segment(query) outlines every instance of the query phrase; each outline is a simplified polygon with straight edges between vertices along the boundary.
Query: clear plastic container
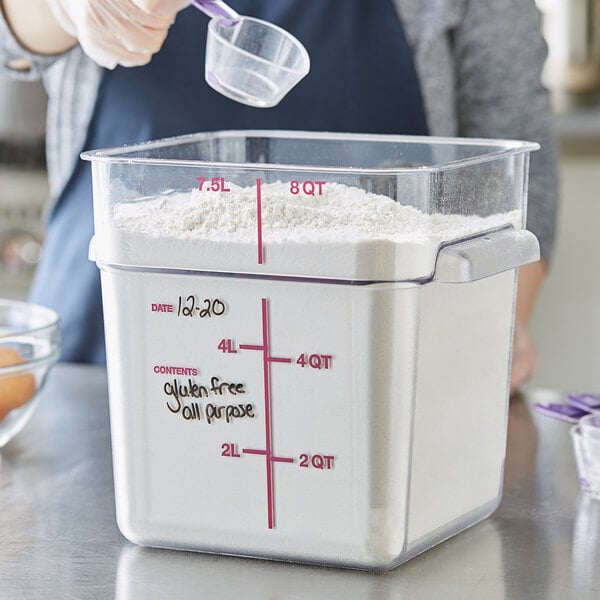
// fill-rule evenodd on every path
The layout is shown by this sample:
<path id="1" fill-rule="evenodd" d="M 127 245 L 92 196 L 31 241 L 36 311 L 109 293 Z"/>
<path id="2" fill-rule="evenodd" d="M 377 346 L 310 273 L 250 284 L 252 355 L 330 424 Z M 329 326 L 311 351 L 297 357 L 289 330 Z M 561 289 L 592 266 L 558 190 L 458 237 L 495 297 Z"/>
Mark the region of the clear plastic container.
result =
<path id="1" fill-rule="evenodd" d="M 529 152 L 537 146 L 520 142 L 311 133 L 246 131 L 201 134 L 83 155 L 93 163 L 95 236 L 89 252 L 101 270 L 106 332 L 117 516 L 121 531 L 133 542 L 146 545 L 376 570 L 391 568 L 490 515 L 500 501 L 505 450 L 516 267 L 538 258 L 537 239 L 524 229 Z"/>

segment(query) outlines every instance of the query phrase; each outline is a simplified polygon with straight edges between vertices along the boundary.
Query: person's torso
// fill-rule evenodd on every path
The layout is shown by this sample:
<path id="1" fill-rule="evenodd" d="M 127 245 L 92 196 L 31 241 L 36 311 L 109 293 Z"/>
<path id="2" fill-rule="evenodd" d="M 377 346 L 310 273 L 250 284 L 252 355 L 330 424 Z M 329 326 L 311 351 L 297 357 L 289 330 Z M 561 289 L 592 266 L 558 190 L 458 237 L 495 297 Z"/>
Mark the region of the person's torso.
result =
<path id="1" fill-rule="evenodd" d="M 241 13 L 271 21 L 288 30 L 302 41 L 311 55 L 311 72 L 276 108 L 262 109 L 243 106 L 218 94 L 204 82 L 204 58 L 207 24 L 207 17 L 191 7 L 180 13 L 161 50 L 147 66 L 103 71 L 96 102 L 88 129 L 84 149 L 94 149 L 201 131 L 229 129 L 286 129 L 354 132 L 380 134 L 428 134 L 419 84 L 402 24 L 391 0 L 381 0 L 376 3 L 369 0 L 231 0 L 232 6 Z M 104 362 L 103 324 L 98 269 L 87 258 L 87 245 L 93 233 L 92 188 L 89 164 L 79 161 L 56 202 L 50 215 L 43 258 L 37 273 L 31 299 L 60 310 L 62 323 L 63 361 Z"/>
<path id="2" fill-rule="evenodd" d="M 320 0 L 316 1 L 280 0 L 233 0 L 229 3 L 239 12 L 274 22 L 298 37 L 306 47 L 311 57 L 311 72 L 276 107 L 268 109 L 247 107 L 223 97 L 204 82 L 204 69 L 207 17 L 192 7 L 179 14 L 162 49 L 146 67 L 120 68 L 104 74 L 97 103 L 95 120 L 98 126 L 87 143 L 97 146 L 109 146 L 199 131 L 227 129 L 286 129 L 378 133 L 427 134 L 427 128 L 420 89 L 409 46 L 397 12 L 391 0 Z"/>

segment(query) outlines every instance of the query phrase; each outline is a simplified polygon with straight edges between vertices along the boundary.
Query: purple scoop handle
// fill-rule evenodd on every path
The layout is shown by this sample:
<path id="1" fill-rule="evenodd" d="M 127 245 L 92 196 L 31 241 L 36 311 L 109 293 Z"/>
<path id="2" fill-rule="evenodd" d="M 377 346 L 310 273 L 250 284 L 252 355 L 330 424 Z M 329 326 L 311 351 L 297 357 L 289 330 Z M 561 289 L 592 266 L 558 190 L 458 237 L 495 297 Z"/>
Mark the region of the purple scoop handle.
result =
<path id="1" fill-rule="evenodd" d="M 586 410 L 592 412 L 600 412 L 600 396 L 592 394 L 585 393 L 583 394 L 569 394 L 566 396 L 566 400 L 569 404 L 582 410 Z"/>
<path id="2" fill-rule="evenodd" d="M 197 8 L 212 18 L 215 18 L 223 24 L 227 26 L 234 26 L 240 19 L 240 15 L 234 10 L 221 0 L 188 0 L 191 5 Z"/>
<path id="3" fill-rule="evenodd" d="M 589 411 L 581 409 L 571 405 L 565 404 L 552 403 L 547 405 L 545 405 L 538 403 L 534 403 L 533 406 L 536 411 L 547 416 L 572 423 L 577 423 L 581 417 L 588 415 Z"/>

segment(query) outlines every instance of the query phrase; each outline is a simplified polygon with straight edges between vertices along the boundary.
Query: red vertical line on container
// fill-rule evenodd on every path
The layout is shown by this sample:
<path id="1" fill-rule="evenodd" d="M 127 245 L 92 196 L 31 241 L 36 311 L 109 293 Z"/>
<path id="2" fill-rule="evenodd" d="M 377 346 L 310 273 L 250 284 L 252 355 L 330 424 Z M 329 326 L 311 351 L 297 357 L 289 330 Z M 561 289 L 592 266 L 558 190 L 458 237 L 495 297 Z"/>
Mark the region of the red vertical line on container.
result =
<path id="1" fill-rule="evenodd" d="M 262 297 L 262 322 L 263 344 L 263 371 L 265 402 L 265 436 L 267 490 L 268 516 L 268 528 L 272 529 L 274 526 L 273 476 L 272 457 L 271 422 L 270 392 L 269 369 L 269 339 L 268 316 L 268 300 Z"/>
<path id="2" fill-rule="evenodd" d="M 261 183 L 261 179 L 256 179 L 256 191 L 257 213 L 257 237 L 258 259 L 258 264 L 263 264 L 263 251 L 262 228 L 262 202 Z"/>

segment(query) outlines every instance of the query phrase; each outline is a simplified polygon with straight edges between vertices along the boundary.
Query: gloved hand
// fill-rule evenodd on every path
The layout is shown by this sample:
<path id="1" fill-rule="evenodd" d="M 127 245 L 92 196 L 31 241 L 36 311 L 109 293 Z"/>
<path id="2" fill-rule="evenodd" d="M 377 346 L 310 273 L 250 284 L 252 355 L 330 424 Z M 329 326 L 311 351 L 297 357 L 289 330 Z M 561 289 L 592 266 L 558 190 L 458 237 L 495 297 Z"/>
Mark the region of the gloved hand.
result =
<path id="1" fill-rule="evenodd" d="M 147 64 L 153 55 L 161 48 L 169 28 L 174 21 L 177 12 L 189 4 L 184 0 L 47 0 L 54 16 L 63 29 L 71 35 L 77 38 L 84 52 L 100 66 L 112 69 L 119 65 L 128 67 Z"/>

